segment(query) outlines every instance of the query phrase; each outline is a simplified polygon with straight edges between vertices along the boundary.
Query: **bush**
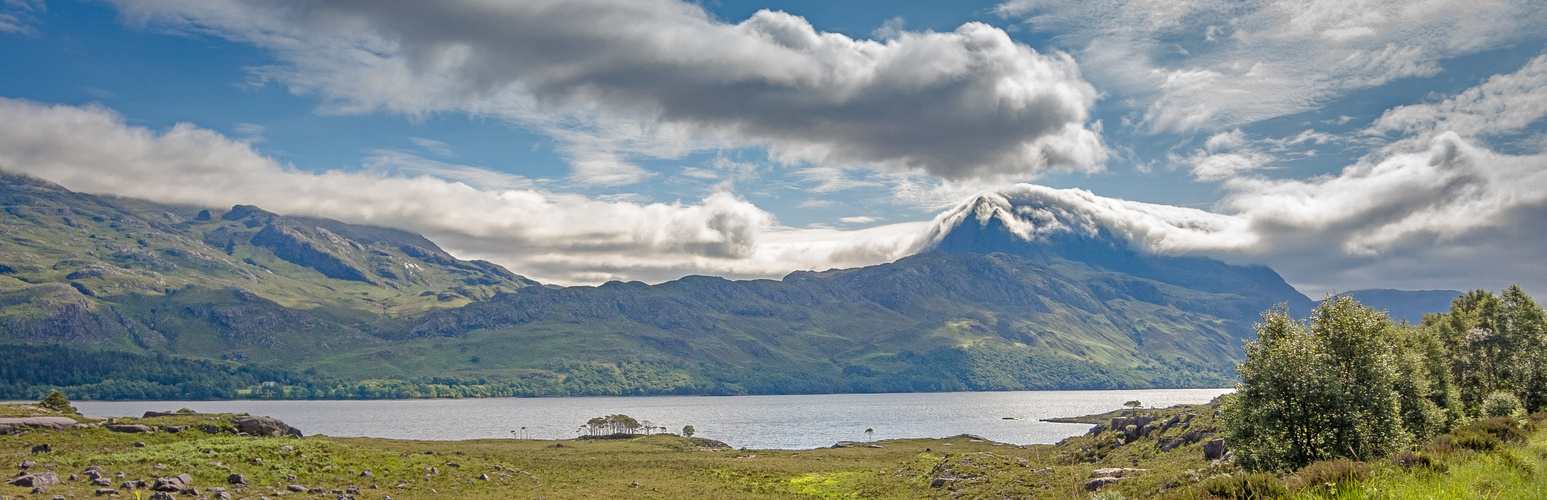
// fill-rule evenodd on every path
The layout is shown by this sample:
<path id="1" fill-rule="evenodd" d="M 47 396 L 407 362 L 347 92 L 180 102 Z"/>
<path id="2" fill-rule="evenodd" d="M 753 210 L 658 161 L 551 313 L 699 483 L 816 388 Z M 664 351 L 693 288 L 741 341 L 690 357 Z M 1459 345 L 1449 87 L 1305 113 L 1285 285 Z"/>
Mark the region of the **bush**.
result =
<path id="1" fill-rule="evenodd" d="M 1519 400 L 1514 394 L 1504 391 L 1496 391 L 1487 395 L 1483 402 L 1482 407 L 1483 414 L 1488 417 L 1513 417 L 1517 418 L 1524 415 L 1524 410 L 1523 406 Z"/>
<path id="2" fill-rule="evenodd" d="M 1530 436 L 1515 419 L 1504 417 L 1496 417 L 1478 421 L 1456 429 L 1452 433 L 1442 436 L 1429 446 L 1429 450 L 1439 452 L 1449 452 L 1459 448 L 1482 452 L 1494 451 L 1505 444 L 1524 444 Z"/>
<path id="3" fill-rule="evenodd" d="M 54 390 L 51 394 L 39 402 L 39 406 L 63 413 L 70 414 L 77 413 L 77 410 L 71 406 L 70 402 L 59 390 Z"/>
<path id="4" fill-rule="evenodd" d="M 1262 500 L 1280 498 L 1288 495 L 1288 490 L 1277 477 L 1270 473 L 1256 472 L 1246 472 L 1230 475 L 1217 477 L 1207 480 L 1202 484 L 1202 488 L 1209 494 L 1220 498 L 1236 500 Z"/>
<path id="5" fill-rule="evenodd" d="M 1296 473 L 1297 489 L 1315 488 L 1321 486 L 1335 486 L 1347 483 L 1362 481 L 1368 478 L 1370 466 L 1364 462 L 1358 462 L 1343 458 L 1327 461 L 1318 461 L 1307 466 Z"/>
<path id="6" fill-rule="evenodd" d="M 1393 462 L 1401 468 L 1410 470 L 1416 468 L 1420 468 L 1438 472 L 1444 472 L 1447 468 L 1443 463 L 1434 460 L 1428 455 L 1410 451 L 1406 451 L 1392 457 Z"/>

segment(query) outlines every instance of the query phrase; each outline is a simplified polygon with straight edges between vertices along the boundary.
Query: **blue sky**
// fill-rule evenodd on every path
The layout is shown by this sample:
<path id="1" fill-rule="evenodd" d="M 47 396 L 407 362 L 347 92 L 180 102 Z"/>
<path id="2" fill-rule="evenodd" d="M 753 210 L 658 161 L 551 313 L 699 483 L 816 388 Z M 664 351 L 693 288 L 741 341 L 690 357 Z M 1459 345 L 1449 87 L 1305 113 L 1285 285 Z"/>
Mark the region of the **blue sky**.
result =
<path id="1" fill-rule="evenodd" d="M 0 168 L 47 178 L 78 190 L 222 207 L 237 203 L 420 231 L 462 257 L 489 259 L 547 283 L 590 284 L 615 279 L 657 282 L 694 273 L 746 278 L 886 262 L 926 248 L 943 213 L 985 192 L 1006 201 L 1003 217 L 1118 228 L 1144 248 L 1270 265 L 1307 293 L 1360 288 L 1496 288 L 1519 281 L 1547 293 L 1547 266 L 1538 261 L 1547 204 L 1547 37 L 1539 29 L 1547 14 L 1534 2 L 1260 0 L 1179 2 L 1023 0 L 1004 2 L 627 1 L 263 2 L 236 0 L 2 1 L 0 15 Z"/>

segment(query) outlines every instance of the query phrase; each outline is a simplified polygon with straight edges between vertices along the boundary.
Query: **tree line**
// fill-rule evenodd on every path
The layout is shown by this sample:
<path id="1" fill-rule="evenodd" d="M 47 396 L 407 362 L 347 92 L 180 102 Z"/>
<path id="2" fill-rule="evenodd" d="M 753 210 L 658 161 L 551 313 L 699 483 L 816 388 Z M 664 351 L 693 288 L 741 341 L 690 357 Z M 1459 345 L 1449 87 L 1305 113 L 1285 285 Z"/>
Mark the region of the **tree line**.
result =
<path id="1" fill-rule="evenodd" d="M 1283 306 L 1265 312 L 1261 323 L 1255 325 L 1257 340 L 1246 343 L 1246 360 L 1240 364 L 1238 390 L 1223 406 L 1227 438 L 1239 465 L 1254 470 L 1294 470 L 1316 461 L 1343 458 L 1367 460 L 1409 449 L 1469 422 L 1490 417 L 1518 418 L 1547 406 L 1547 313 L 1517 285 L 1497 295 L 1480 289 L 1457 297 L 1448 312 L 1426 315 L 1420 324 L 1395 323 L 1386 315 L 1345 296 L 1328 297 L 1304 320 L 1294 320 Z"/>

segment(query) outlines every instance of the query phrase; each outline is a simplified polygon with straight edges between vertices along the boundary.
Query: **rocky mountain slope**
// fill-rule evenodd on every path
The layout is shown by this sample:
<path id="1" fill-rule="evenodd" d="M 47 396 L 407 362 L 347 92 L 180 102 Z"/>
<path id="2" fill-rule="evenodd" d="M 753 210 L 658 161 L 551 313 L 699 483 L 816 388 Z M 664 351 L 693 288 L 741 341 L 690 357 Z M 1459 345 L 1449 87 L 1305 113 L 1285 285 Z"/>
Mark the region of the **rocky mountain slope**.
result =
<path id="1" fill-rule="evenodd" d="M 170 359 L 218 360 L 215 365 L 177 365 L 176 374 L 218 369 L 312 385 L 309 393 L 346 397 L 379 393 L 377 379 L 415 380 L 434 395 L 539 394 L 759 393 L 1214 386 L 1230 383 L 1243 340 L 1262 311 L 1280 302 L 1307 311 L 1311 302 L 1266 267 L 1236 266 L 1205 258 L 1152 255 L 1102 231 L 1051 233 L 1029 240 L 1005 228 L 1018 211 L 967 203 L 962 217 L 943 217 L 933 249 L 897 262 L 854 269 L 793 273 L 781 280 L 734 281 L 697 275 L 657 285 L 615 282 L 593 287 L 546 287 L 485 262 L 459 261 L 416 233 L 274 214 L 246 205 L 222 211 L 85 195 L 25 177 L 0 176 L 0 307 L 1 343 L 52 344 L 57 349 L 110 351 Z M 461 384 L 497 388 L 457 393 Z M 17 358 L 17 366 L 43 363 Z"/>
<path id="2" fill-rule="evenodd" d="M 324 346 L 375 341 L 367 333 L 400 317 L 438 308 L 453 307 L 537 284 L 487 262 L 457 260 L 422 236 L 394 229 L 343 224 L 332 220 L 281 216 L 247 205 L 223 212 L 74 193 L 45 181 L 0 173 L 0 323 L 9 341 L 96 345 L 125 350 L 165 350 L 191 356 L 265 359 L 285 357 Z"/>

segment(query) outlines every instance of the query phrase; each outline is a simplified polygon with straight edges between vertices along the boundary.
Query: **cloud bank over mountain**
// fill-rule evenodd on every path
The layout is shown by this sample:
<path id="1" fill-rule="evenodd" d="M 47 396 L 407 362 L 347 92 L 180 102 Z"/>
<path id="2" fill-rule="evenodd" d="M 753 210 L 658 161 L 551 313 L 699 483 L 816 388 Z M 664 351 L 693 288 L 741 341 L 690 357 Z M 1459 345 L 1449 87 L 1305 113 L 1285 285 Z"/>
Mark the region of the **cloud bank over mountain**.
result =
<path id="1" fill-rule="evenodd" d="M 184 122 L 162 133 L 124 123 L 124 118 L 106 108 L 51 105 L 0 98 L 0 169 L 39 176 L 74 190 L 212 207 L 251 203 L 279 213 L 328 217 L 350 222 L 383 225 L 421 232 L 459 256 L 489 259 L 548 283 L 585 284 L 617 279 L 666 280 L 689 274 L 715 274 L 736 277 L 778 276 L 793 270 L 853 266 L 893 260 L 916 251 L 919 223 L 905 223 L 854 231 L 783 228 L 767 212 L 729 193 L 715 193 L 695 203 L 645 203 L 613 202 L 526 187 L 477 187 L 473 185 L 499 185 L 473 167 L 388 171 L 381 170 L 308 172 L 298 170 L 256 153 L 250 145 Z M 495 180 L 519 186 L 506 176 Z M 470 179 L 467 183 L 442 177 Z"/>
<path id="2" fill-rule="evenodd" d="M 764 9 L 735 25 L 715 19 L 697 5 L 671 0 L 373 1 L 116 0 L 125 17 L 148 26 L 245 42 L 269 51 L 279 62 L 253 70 L 255 81 L 284 84 L 294 92 L 322 96 L 327 110 L 340 113 L 394 112 L 415 117 L 448 112 L 494 117 L 541 130 L 559 141 L 577 181 L 613 186 L 638 182 L 653 174 L 629 163 L 635 157 L 674 158 L 695 151 L 763 144 L 778 162 L 854 165 L 928 174 L 945 179 L 1023 179 L 1044 169 L 1099 171 L 1108 154 L 1088 113 L 1097 96 L 1067 53 L 1040 53 L 987 24 L 969 22 L 950 32 L 889 31 L 886 40 L 862 40 L 816 30 L 802 17 Z"/>

